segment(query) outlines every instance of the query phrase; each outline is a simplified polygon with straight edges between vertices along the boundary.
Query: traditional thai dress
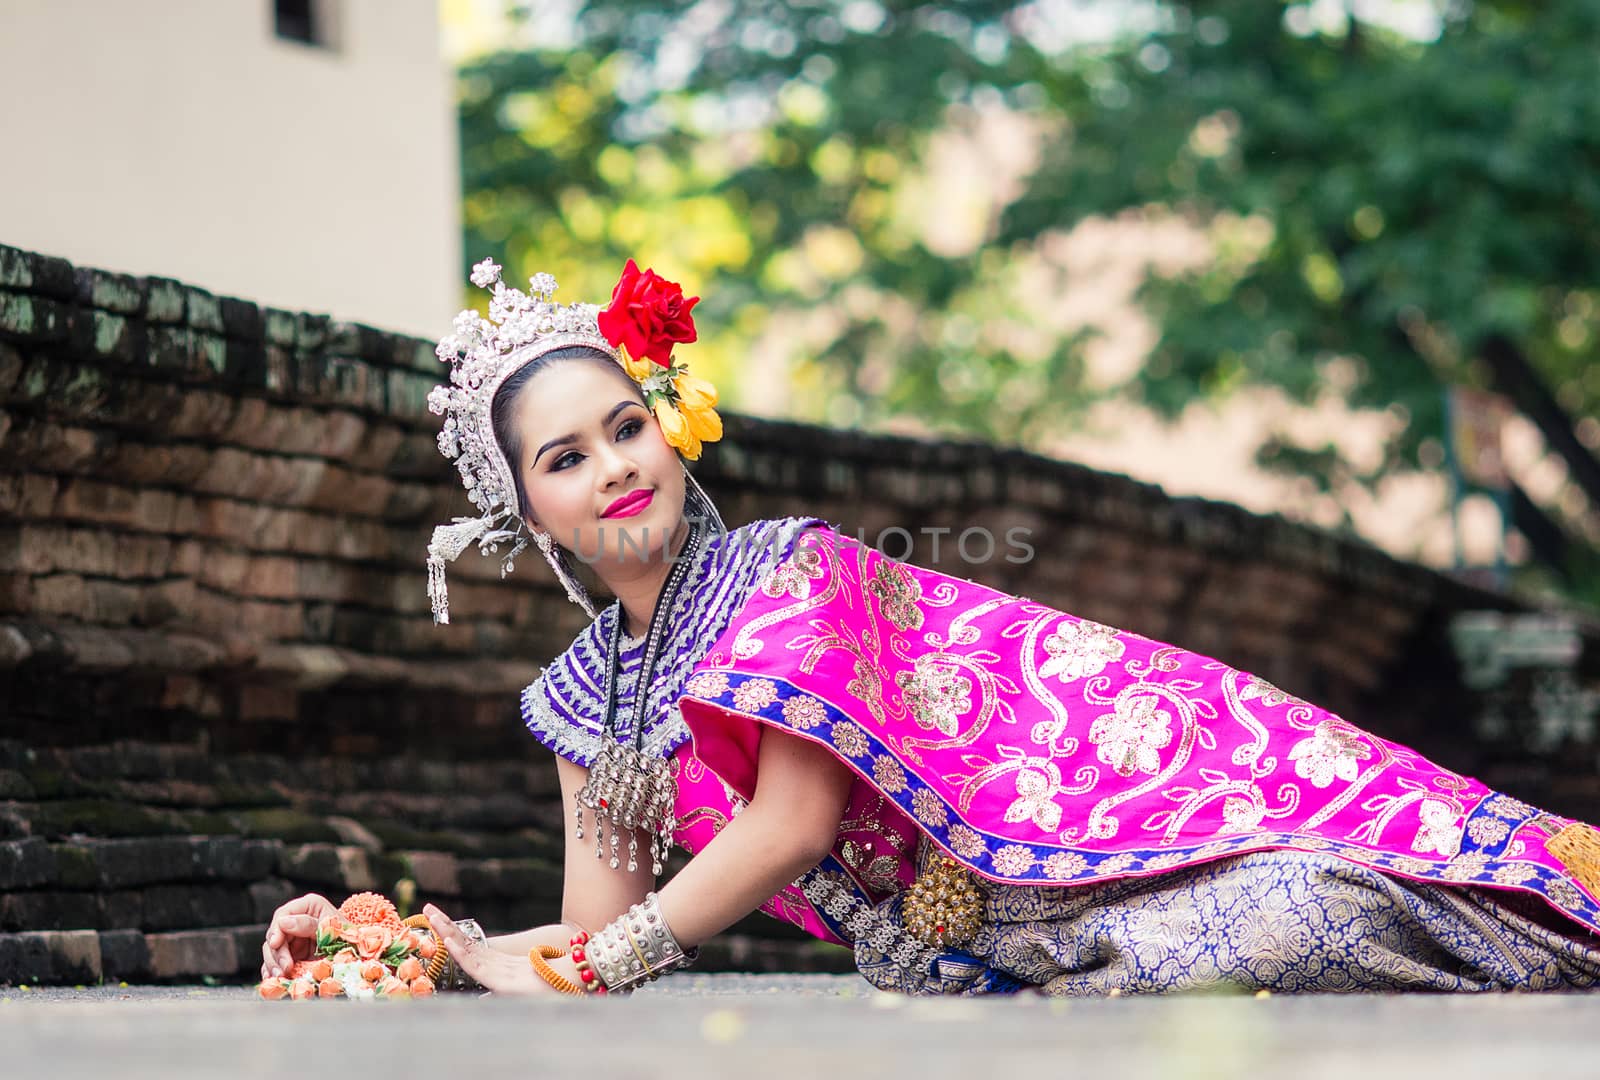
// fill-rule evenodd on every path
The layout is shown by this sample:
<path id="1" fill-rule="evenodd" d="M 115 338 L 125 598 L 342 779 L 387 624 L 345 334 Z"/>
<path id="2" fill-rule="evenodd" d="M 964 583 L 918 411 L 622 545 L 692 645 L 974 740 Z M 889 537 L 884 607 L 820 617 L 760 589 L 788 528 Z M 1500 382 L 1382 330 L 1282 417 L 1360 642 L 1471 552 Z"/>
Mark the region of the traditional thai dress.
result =
<path id="1" fill-rule="evenodd" d="M 1489 789 L 1225 663 L 965 580 L 903 564 L 809 520 L 762 521 L 711 540 L 691 570 L 672 614 L 673 641 L 650 691 L 644 746 L 674 759 L 679 786 L 676 842 L 700 850 L 754 795 L 760 733 L 767 725 L 827 747 L 856 777 L 831 856 L 762 908 L 825 939 L 853 947 L 859 970 L 877 987 L 920 993 L 1044 992 L 1090 994 L 1228 987 L 1282 991 L 1547 989 L 1588 987 L 1600 980 L 1600 832 Z M 558 754 L 586 765 L 600 746 L 605 648 L 617 628 L 610 608 L 522 696 L 527 726 Z M 643 643 L 624 640 L 618 700 L 632 702 Z"/>

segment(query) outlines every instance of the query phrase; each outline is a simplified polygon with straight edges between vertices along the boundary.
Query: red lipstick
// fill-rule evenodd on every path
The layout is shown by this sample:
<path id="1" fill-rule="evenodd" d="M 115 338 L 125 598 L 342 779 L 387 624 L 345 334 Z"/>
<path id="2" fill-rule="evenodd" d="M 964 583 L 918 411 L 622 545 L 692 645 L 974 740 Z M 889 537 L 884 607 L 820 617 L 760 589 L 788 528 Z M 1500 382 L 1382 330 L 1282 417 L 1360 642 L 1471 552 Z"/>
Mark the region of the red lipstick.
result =
<path id="1" fill-rule="evenodd" d="M 623 496 L 614 501 L 600 515 L 605 518 L 621 518 L 634 516 L 648 507 L 653 499 L 653 491 L 649 489 L 638 489 Z"/>

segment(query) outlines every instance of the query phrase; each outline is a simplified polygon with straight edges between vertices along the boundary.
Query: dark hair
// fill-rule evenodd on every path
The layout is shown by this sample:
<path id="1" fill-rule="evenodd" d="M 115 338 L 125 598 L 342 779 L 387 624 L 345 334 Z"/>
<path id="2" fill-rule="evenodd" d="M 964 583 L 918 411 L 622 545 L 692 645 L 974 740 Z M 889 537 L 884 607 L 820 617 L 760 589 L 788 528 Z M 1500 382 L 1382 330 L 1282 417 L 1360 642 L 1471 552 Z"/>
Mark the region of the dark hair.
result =
<path id="1" fill-rule="evenodd" d="M 534 376 L 559 362 L 570 361 L 597 362 L 614 372 L 629 385 L 642 402 L 643 396 L 635 382 L 608 355 L 596 348 L 584 345 L 576 345 L 556 349 L 532 360 L 506 379 L 497 391 L 491 405 L 491 422 L 494 436 L 510 467 L 514 482 L 519 514 L 525 519 L 531 517 L 520 462 L 523 447 L 520 435 L 513 420 L 519 393 Z"/>

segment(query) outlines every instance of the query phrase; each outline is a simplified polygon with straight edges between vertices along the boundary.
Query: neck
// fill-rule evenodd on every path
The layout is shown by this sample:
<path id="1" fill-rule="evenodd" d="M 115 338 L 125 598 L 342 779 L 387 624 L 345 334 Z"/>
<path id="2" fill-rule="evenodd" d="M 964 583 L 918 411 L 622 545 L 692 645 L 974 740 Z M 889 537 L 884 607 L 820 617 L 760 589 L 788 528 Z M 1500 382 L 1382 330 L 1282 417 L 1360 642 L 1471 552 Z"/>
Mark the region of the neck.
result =
<path id="1" fill-rule="evenodd" d="M 671 556 L 679 552 L 688 536 L 688 522 L 682 520 L 664 545 L 659 556 L 651 559 L 613 562 L 595 567 L 597 575 L 622 604 L 623 631 L 631 636 L 642 636 L 648 629 L 650 620 L 673 565 Z"/>

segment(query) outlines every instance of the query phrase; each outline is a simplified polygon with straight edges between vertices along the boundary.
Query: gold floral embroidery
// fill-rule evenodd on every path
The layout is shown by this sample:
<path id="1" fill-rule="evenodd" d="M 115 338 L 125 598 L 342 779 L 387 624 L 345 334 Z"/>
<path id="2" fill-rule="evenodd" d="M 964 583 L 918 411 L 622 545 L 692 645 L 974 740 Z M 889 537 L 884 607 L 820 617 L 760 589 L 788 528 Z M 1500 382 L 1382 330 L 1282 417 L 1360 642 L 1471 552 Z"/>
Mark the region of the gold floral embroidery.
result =
<path id="1" fill-rule="evenodd" d="M 1169 869 L 1185 862 L 1190 857 L 1186 853 L 1178 852 L 1167 852 L 1153 856 L 1145 861 L 1144 869 L 1148 871 L 1155 871 Z"/>
<path id="2" fill-rule="evenodd" d="M 1481 876 L 1487 868 L 1489 857 L 1481 853 L 1468 853 L 1455 856 L 1444 866 L 1443 875 L 1447 880 L 1458 881 L 1474 880 Z"/>
<path id="3" fill-rule="evenodd" d="M 895 758 L 885 755 L 876 757 L 873 764 L 873 773 L 874 781 L 880 789 L 891 794 L 897 794 L 905 789 L 907 781 L 903 767 Z"/>
<path id="4" fill-rule="evenodd" d="M 869 889 L 878 893 L 891 893 L 899 891 L 900 885 L 897 877 L 899 862 L 892 854 L 874 854 L 874 845 L 872 841 L 858 842 L 846 839 L 840 847 L 841 860 L 855 872 L 863 884 Z"/>
<path id="5" fill-rule="evenodd" d="M 1058 676 L 1063 683 L 1097 675 L 1109 664 L 1122 658 L 1126 648 L 1115 629 L 1092 621 L 1064 621 L 1041 643 L 1049 658 L 1039 666 L 1040 678 Z"/>
<path id="6" fill-rule="evenodd" d="M 1020 876 L 1028 871 L 1035 863 L 1035 856 L 1029 848 L 1021 844 L 1010 844 L 1001 848 L 995 853 L 993 864 L 997 873 L 1010 877 Z"/>
<path id="7" fill-rule="evenodd" d="M 1493 879 L 1496 883 L 1504 885 L 1519 885 L 1538 876 L 1538 869 L 1525 863 L 1507 863 L 1496 867 L 1492 874 Z"/>
<path id="8" fill-rule="evenodd" d="M 1509 825 L 1500 818 L 1477 815 L 1468 823 L 1467 832 L 1473 842 L 1481 846 L 1490 846 L 1498 843 L 1506 838 L 1510 831 Z"/>
<path id="9" fill-rule="evenodd" d="M 769 680 L 757 678 L 748 680 L 736 688 L 733 693 L 733 703 L 735 708 L 744 712 L 758 712 L 778 698 L 778 688 Z"/>
<path id="10" fill-rule="evenodd" d="M 1241 688 L 1239 695 L 1241 701 L 1249 701 L 1259 697 L 1263 706 L 1274 707 L 1286 704 L 1301 707 L 1309 707 L 1305 701 L 1286 692 L 1264 679 L 1252 674 L 1244 673 L 1244 684 Z"/>
<path id="11" fill-rule="evenodd" d="M 1542 833 L 1546 839 L 1554 837 L 1573 824 L 1573 820 L 1542 811 L 1536 811 L 1526 823 L 1535 830 Z"/>
<path id="12" fill-rule="evenodd" d="M 817 726 L 826 719 L 826 708 L 818 699 L 806 696 L 792 697 L 782 705 L 782 713 L 784 722 L 797 730 L 807 731 Z"/>
<path id="13" fill-rule="evenodd" d="M 1411 849 L 1416 852 L 1453 856 L 1459 851 L 1462 833 L 1456 811 L 1449 804 L 1433 799 L 1424 799 L 1419 810 L 1420 826 L 1413 839 Z"/>
<path id="14" fill-rule="evenodd" d="M 1136 772 L 1157 773 L 1160 767 L 1158 751 L 1172 742 L 1171 713 L 1159 707 L 1159 697 L 1147 694 L 1122 696 L 1117 699 L 1112 713 L 1102 715 L 1094 720 L 1088 734 L 1089 741 L 1097 746 L 1099 761 L 1112 767 L 1119 776 L 1131 778 Z"/>
<path id="15" fill-rule="evenodd" d="M 763 594 L 774 599 L 787 595 L 803 600 L 809 596 L 811 581 L 820 580 L 825 576 L 821 564 L 821 554 L 812 547 L 802 544 L 797 546 L 792 556 L 771 573 L 761 586 Z"/>
<path id="16" fill-rule="evenodd" d="M 1437 864 L 1409 856 L 1392 856 L 1389 862 L 1391 868 L 1400 872 L 1420 876 L 1431 874 L 1437 868 Z"/>
<path id="17" fill-rule="evenodd" d="M 1495 794 L 1485 801 L 1483 806 L 1488 812 L 1511 821 L 1520 821 L 1534 813 L 1534 808 L 1522 801 L 1503 794 Z"/>
<path id="18" fill-rule="evenodd" d="M 717 698 L 727 691 L 729 683 L 725 674 L 721 672 L 702 672 L 692 677 L 686 685 L 685 689 L 688 694 L 704 698 Z"/>
<path id="19" fill-rule="evenodd" d="M 850 721 L 841 721 L 834 724 L 832 731 L 832 740 L 836 748 L 849 757 L 858 757 L 868 753 L 869 747 L 865 733 L 859 726 Z"/>
<path id="20" fill-rule="evenodd" d="M 1043 872 L 1050 880 L 1063 881 L 1075 878 L 1087 868 L 1087 862 L 1081 855 L 1071 852 L 1056 852 L 1047 857 L 1043 864 Z"/>
<path id="21" fill-rule="evenodd" d="M 976 831 L 964 825 L 957 824 L 951 826 L 948 835 L 950 847 L 957 855 L 967 859 L 976 859 L 985 853 L 985 845 L 983 839 Z"/>
<path id="22" fill-rule="evenodd" d="M 1017 773 L 1016 782 L 1018 797 L 1005 811 L 1004 820 L 1009 823 L 1017 823 L 1031 820 L 1036 827 L 1045 832 L 1054 832 L 1059 828 L 1062 816 L 1062 806 L 1053 800 L 1062 789 L 1045 772 L 1026 767 Z"/>
<path id="23" fill-rule="evenodd" d="M 854 696 L 864 704 L 881 725 L 884 721 L 884 709 L 882 699 L 882 682 L 879 671 L 866 657 L 858 655 L 854 667 L 854 678 L 845 685 L 846 692 Z"/>
<path id="24" fill-rule="evenodd" d="M 1289 759 L 1294 762 L 1297 777 L 1310 780 L 1316 788 L 1327 788 L 1336 778 L 1348 782 L 1356 781 L 1360 768 L 1360 762 L 1372 757 L 1372 749 L 1359 739 L 1354 732 L 1335 720 L 1325 720 L 1318 724 L 1311 736 L 1296 743 L 1289 753 Z"/>
<path id="25" fill-rule="evenodd" d="M 1563 879 L 1555 878 L 1547 883 L 1545 887 L 1549 897 L 1565 908 L 1580 909 L 1588 906 L 1581 892 L 1569 882 Z"/>
<path id="26" fill-rule="evenodd" d="M 923 625 L 923 613 L 918 605 L 923 595 L 921 585 L 908 568 L 888 558 L 880 557 L 873 578 L 866 583 L 865 590 L 879 598 L 881 612 L 888 621 L 901 631 L 917 629 Z"/>
<path id="27" fill-rule="evenodd" d="M 937 730 L 947 737 L 957 735 L 961 715 L 967 711 L 973 681 L 960 673 L 956 665 L 939 662 L 932 654 L 917 657 L 913 671 L 901 671 L 896 674 L 896 683 L 902 691 L 913 719 L 921 728 Z"/>
<path id="28" fill-rule="evenodd" d="M 1132 867 L 1138 860 L 1136 856 L 1126 853 L 1118 853 L 1107 858 L 1097 865 L 1095 872 L 1100 875 L 1106 875 L 1120 873 Z"/>
<path id="29" fill-rule="evenodd" d="M 935 827 L 944 827 L 948 822 L 948 812 L 946 806 L 933 792 L 926 788 L 918 788 L 913 795 L 912 810 L 917 819 L 927 825 Z"/>
<path id="30" fill-rule="evenodd" d="M 1223 807 L 1223 817 L 1227 832 L 1247 832 L 1259 829 L 1264 818 L 1266 808 L 1249 799 L 1239 798 L 1226 798 Z"/>

